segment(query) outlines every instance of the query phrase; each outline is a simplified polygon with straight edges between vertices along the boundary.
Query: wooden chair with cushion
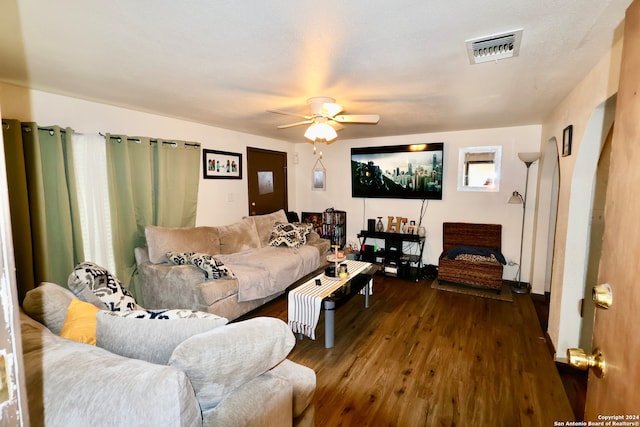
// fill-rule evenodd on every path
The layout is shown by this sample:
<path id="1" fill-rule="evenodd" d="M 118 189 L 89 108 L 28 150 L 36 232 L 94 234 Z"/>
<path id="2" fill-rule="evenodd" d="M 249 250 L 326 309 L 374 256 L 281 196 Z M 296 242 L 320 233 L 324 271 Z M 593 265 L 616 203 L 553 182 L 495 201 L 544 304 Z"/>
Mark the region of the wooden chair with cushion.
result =
<path id="1" fill-rule="evenodd" d="M 502 224 L 483 224 L 452 222 L 444 222 L 443 227 L 443 252 L 439 257 L 438 280 L 480 288 L 488 288 L 500 292 L 502 288 L 502 282 L 504 258 L 501 253 L 501 238 Z"/>

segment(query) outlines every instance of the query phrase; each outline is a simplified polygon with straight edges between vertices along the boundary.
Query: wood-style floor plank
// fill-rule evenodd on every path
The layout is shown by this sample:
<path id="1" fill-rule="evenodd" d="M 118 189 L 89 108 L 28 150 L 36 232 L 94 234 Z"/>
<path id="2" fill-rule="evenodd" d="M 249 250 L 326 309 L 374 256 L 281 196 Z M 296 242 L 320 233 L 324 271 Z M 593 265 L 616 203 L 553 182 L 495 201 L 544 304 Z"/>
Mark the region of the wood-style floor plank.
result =
<path id="1" fill-rule="evenodd" d="M 552 426 L 555 421 L 566 421 L 575 419 L 554 363 L 551 359 L 530 296 L 513 294 L 513 303 L 432 289 L 429 281 L 412 282 L 376 275 L 369 309 L 365 309 L 363 297 L 357 296 L 336 312 L 335 347 L 325 350 L 323 319 L 321 315 L 315 341 L 306 338 L 298 342 L 288 358 L 316 370 L 317 386 L 314 398 L 316 426 Z M 282 297 L 244 317 L 271 316 L 287 321 L 286 297 Z"/>

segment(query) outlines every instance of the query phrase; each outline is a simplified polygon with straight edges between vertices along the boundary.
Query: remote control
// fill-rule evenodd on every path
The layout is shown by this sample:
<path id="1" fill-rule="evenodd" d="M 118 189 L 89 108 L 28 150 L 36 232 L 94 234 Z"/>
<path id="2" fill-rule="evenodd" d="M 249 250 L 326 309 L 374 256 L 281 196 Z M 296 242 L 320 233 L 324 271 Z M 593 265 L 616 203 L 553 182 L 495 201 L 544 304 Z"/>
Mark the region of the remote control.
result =
<path id="1" fill-rule="evenodd" d="M 319 279 L 315 279 L 315 282 L 316 286 L 321 286 L 321 280 Z"/>

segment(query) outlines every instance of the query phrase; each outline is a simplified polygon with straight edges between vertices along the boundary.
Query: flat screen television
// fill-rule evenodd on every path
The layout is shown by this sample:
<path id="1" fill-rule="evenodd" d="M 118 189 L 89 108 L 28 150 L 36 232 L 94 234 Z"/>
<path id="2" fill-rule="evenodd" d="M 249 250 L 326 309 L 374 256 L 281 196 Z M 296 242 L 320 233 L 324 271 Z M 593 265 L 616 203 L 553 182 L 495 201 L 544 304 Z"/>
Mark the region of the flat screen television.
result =
<path id="1" fill-rule="evenodd" d="M 443 154 L 443 142 L 434 143 L 356 148 L 351 148 L 351 171 L 352 197 L 377 198 L 425 199 L 442 200 Z"/>

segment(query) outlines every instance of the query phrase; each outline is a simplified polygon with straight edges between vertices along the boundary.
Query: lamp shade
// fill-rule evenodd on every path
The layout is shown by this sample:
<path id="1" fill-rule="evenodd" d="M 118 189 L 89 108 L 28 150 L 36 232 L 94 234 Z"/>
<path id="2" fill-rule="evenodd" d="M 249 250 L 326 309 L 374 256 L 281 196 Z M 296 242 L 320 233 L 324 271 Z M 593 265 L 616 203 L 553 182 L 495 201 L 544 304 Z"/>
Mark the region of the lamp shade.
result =
<path id="1" fill-rule="evenodd" d="M 540 158 L 541 154 L 540 152 L 524 152 L 522 153 L 518 153 L 518 155 L 519 159 L 525 163 L 529 163 L 529 164 L 534 162 Z"/>
<path id="2" fill-rule="evenodd" d="M 524 201 L 522 196 L 518 191 L 514 191 L 510 197 L 508 201 L 508 204 L 523 204 Z"/>
<path id="3" fill-rule="evenodd" d="M 337 137 L 337 132 L 331 126 L 326 123 L 316 123 L 309 126 L 304 135 L 308 140 L 315 141 L 320 140 L 331 141 Z"/>

